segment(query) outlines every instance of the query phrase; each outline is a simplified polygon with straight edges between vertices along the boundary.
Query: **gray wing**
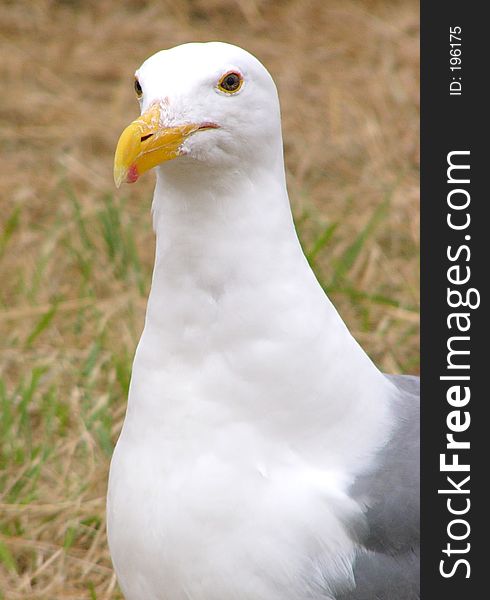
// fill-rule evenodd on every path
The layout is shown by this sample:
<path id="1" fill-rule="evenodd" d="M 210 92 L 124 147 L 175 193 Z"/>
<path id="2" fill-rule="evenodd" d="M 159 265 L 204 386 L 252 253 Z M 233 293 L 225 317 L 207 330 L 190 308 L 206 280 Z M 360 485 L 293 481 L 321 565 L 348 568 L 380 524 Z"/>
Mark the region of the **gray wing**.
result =
<path id="1" fill-rule="evenodd" d="M 354 565 L 356 588 L 337 596 L 337 600 L 416 600 L 420 598 L 419 524 L 420 482 L 419 475 L 420 457 L 419 453 L 420 439 L 420 390 L 418 378 L 409 376 L 388 376 L 399 390 L 394 400 L 396 413 L 399 417 L 396 429 L 391 440 L 380 452 L 374 470 L 356 479 L 351 490 L 351 495 L 367 507 L 366 515 L 368 528 L 361 542 L 363 547 L 359 552 Z"/>

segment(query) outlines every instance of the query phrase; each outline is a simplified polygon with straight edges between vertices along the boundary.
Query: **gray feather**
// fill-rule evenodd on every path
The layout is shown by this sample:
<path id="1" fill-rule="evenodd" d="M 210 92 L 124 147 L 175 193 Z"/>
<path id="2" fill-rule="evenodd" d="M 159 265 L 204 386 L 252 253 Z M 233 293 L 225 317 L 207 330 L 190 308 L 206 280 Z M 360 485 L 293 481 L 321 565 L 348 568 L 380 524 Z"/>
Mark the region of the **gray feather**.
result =
<path id="1" fill-rule="evenodd" d="M 404 376 L 387 376 L 395 385 L 398 391 L 393 401 L 397 424 L 389 443 L 380 450 L 373 469 L 356 480 L 351 489 L 351 494 L 357 501 L 366 506 L 367 530 L 361 542 L 361 546 L 354 567 L 356 588 L 337 596 L 337 600 L 417 600 L 420 596 L 420 563 L 419 556 L 420 538 L 419 534 L 420 486 L 419 470 L 420 460 L 419 450 L 420 434 L 420 386 L 418 377 Z"/>

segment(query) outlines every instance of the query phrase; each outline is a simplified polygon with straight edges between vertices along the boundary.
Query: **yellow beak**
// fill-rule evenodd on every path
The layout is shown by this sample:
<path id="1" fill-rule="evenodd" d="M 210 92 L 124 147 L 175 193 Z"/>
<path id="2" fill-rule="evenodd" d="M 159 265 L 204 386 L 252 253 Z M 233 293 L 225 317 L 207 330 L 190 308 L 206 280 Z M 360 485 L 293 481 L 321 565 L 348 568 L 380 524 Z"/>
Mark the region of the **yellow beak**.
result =
<path id="1" fill-rule="evenodd" d="M 160 123 L 160 106 L 156 102 L 144 113 L 124 130 L 119 139 L 115 153 L 114 168 L 114 180 L 118 189 L 123 182 L 133 183 L 145 172 L 161 163 L 175 158 L 181 154 L 180 147 L 187 137 L 199 130 L 218 127 L 212 123 L 198 124 L 187 124 L 171 127 L 162 127 Z"/>

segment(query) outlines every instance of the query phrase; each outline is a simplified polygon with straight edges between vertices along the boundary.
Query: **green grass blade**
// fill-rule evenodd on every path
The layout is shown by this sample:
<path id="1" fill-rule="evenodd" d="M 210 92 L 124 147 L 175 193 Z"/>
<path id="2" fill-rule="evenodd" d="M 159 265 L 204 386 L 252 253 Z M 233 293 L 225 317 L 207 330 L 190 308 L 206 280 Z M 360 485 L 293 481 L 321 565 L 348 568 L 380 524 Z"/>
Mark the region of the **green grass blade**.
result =
<path id="1" fill-rule="evenodd" d="M 376 209 L 366 225 L 360 232 L 352 244 L 348 246 L 339 259 L 335 260 L 335 269 L 329 287 L 338 285 L 345 277 L 352 267 L 360 254 L 366 242 L 385 215 L 390 202 L 390 194 L 385 199 Z"/>
<path id="2" fill-rule="evenodd" d="M 12 554 L 8 548 L 4 543 L 5 542 L 0 541 L 0 562 L 4 564 L 7 570 L 11 572 L 17 573 L 17 565 L 15 560 Z"/>
<path id="3" fill-rule="evenodd" d="M 6 221 L 3 230 L 0 234 L 0 259 L 3 255 L 6 247 L 9 241 L 14 233 L 18 228 L 20 220 L 21 208 L 20 204 L 14 208 L 11 214 Z"/>
<path id="4" fill-rule="evenodd" d="M 47 312 L 43 314 L 27 338 L 26 343 L 25 342 L 26 347 L 31 347 L 33 343 L 39 336 L 43 331 L 47 329 L 54 317 L 57 311 L 58 305 L 56 302 Z"/>
<path id="5" fill-rule="evenodd" d="M 312 248 L 306 255 L 307 259 L 310 264 L 313 264 L 318 254 L 328 245 L 332 238 L 338 226 L 337 221 L 328 225 L 321 234 L 316 240 Z"/>

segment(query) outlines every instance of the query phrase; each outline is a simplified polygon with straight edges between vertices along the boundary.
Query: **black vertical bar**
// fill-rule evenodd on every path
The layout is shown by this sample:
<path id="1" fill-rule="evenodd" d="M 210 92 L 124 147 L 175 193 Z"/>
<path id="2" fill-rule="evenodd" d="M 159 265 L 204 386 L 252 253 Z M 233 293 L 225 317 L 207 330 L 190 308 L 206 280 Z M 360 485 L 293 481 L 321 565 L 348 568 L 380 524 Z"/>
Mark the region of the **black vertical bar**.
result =
<path id="1" fill-rule="evenodd" d="M 421 7 L 421 173 L 422 253 L 421 265 L 422 403 L 422 547 L 421 558 L 422 599 L 469 600 L 488 596 L 488 590 L 483 579 L 490 571 L 486 566 L 488 551 L 490 496 L 483 486 L 490 481 L 489 452 L 483 438 L 490 438 L 490 422 L 485 416 L 490 394 L 486 380 L 490 381 L 490 353 L 486 341 L 490 333 L 487 296 L 483 288 L 490 275 L 489 261 L 490 225 L 488 205 L 490 200 L 486 185 L 490 168 L 486 165 L 490 152 L 488 145 L 490 104 L 486 83 L 490 56 L 488 22 L 484 15 L 485 3 L 423 0 Z M 457 463 L 470 470 L 441 470 L 440 454 L 446 464 Z M 464 168 L 448 170 L 449 162 Z M 448 352 L 456 350 L 448 364 Z M 452 440 L 461 446 L 448 448 Z M 468 441 L 471 448 L 462 447 Z"/>

